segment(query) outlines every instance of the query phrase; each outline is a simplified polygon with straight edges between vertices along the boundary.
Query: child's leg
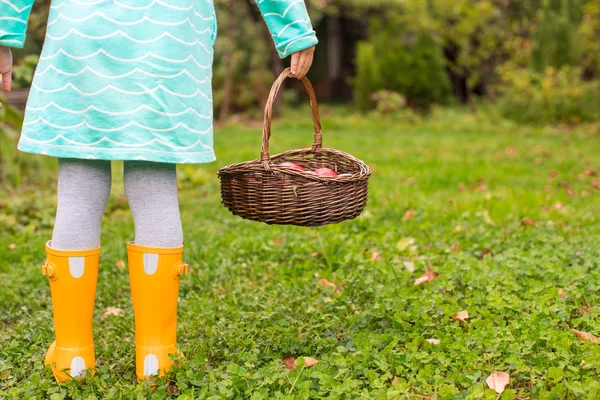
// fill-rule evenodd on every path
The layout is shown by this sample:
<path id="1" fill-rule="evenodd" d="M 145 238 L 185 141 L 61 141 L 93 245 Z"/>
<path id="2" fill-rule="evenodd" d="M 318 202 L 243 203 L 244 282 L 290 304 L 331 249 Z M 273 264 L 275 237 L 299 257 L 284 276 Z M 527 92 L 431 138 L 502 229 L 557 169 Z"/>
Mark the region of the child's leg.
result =
<path id="1" fill-rule="evenodd" d="M 100 230 L 101 220 L 111 191 L 111 161 L 97 160 L 65 159 L 59 159 L 58 188 L 57 214 L 52 238 L 51 247 L 58 250 L 84 250 L 97 248 L 100 244 Z"/>
<path id="2" fill-rule="evenodd" d="M 142 246 L 163 247 L 173 248 L 181 246 L 183 242 L 181 219 L 179 211 L 177 179 L 176 174 L 176 165 L 159 163 L 136 161 L 126 161 L 124 172 L 125 191 L 131 210 L 135 226 L 135 244 Z"/>
<path id="3" fill-rule="evenodd" d="M 168 371 L 172 364 L 169 355 L 178 353 L 176 346 L 176 317 L 180 276 L 187 272 L 187 265 L 182 261 L 183 245 L 181 221 L 177 195 L 176 166 L 172 164 L 162 164 L 146 162 L 125 162 L 125 189 L 135 223 L 135 243 L 128 243 L 128 258 L 133 307 L 135 316 L 136 340 L 136 371 L 139 379 L 145 379 L 153 375 L 162 375 Z"/>
<path id="4" fill-rule="evenodd" d="M 110 191 L 111 183 L 111 167 L 109 161 L 59 159 L 58 202 L 56 221 L 52 239 L 47 246 L 47 258 L 41 272 L 49 278 L 53 306 L 55 339 L 46 355 L 45 364 L 50 365 L 57 380 L 64 381 L 85 375 L 86 371 L 95 367 L 95 361 L 92 324 L 100 250 L 100 223 Z"/>

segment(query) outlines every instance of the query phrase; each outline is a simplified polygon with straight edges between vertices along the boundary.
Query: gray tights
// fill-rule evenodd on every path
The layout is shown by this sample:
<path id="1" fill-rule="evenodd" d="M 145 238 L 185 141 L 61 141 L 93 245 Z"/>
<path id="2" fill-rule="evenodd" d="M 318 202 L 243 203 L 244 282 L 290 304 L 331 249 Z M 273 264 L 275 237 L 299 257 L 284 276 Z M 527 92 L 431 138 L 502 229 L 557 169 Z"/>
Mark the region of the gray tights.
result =
<path id="1" fill-rule="evenodd" d="M 83 250 L 97 248 L 100 244 L 100 228 L 102 218 L 111 189 L 111 162 L 100 160 L 59 159 L 58 194 L 57 214 L 52 238 L 51 247 L 60 250 Z M 163 247 L 177 247 L 182 245 L 183 238 L 177 193 L 176 165 L 138 161 L 124 161 L 124 178 L 125 190 L 134 221 L 135 229 L 135 243 L 142 246 Z"/>

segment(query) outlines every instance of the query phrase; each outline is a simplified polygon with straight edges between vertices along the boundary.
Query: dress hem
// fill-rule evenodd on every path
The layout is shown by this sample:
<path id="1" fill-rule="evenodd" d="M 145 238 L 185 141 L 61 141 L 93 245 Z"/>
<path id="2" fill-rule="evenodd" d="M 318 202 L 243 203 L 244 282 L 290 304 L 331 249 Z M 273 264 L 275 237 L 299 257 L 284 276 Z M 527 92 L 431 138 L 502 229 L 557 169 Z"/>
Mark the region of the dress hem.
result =
<path id="1" fill-rule="evenodd" d="M 69 158 L 99 160 L 148 161 L 153 162 L 179 164 L 193 164 L 208 163 L 216 161 L 216 157 L 214 151 L 200 152 L 180 152 L 176 153 L 154 152 L 150 150 L 121 154 L 117 149 L 105 148 L 82 149 L 76 146 L 44 145 L 43 150 L 37 146 L 31 146 L 21 140 L 18 145 L 18 150 L 27 153 L 51 156 L 59 158 Z"/>

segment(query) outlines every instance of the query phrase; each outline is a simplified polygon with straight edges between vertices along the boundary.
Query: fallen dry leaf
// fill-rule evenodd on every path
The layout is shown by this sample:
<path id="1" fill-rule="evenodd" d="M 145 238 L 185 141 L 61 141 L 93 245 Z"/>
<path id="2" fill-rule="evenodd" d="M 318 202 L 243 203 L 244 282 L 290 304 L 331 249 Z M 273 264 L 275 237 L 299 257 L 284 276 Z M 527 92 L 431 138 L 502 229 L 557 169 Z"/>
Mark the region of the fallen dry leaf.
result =
<path id="1" fill-rule="evenodd" d="M 171 394 L 173 394 L 179 392 L 179 388 L 176 385 L 172 384 L 167 386 L 166 391 Z"/>
<path id="2" fill-rule="evenodd" d="M 403 264 L 407 271 L 412 274 L 414 272 L 415 268 L 415 266 L 413 262 L 411 261 L 404 261 Z"/>
<path id="3" fill-rule="evenodd" d="M 486 184 L 482 182 L 480 182 L 472 186 L 471 187 L 471 191 L 473 192 L 478 190 L 483 191 L 487 191 L 488 188 Z"/>
<path id="4" fill-rule="evenodd" d="M 564 208 L 564 204 L 560 202 L 558 202 L 554 204 L 546 207 L 543 207 L 545 211 L 558 210 L 560 210 Z"/>
<path id="5" fill-rule="evenodd" d="M 413 209 L 408 209 L 404 214 L 402 218 L 402 221 L 407 221 L 412 218 L 415 212 L 415 210 Z"/>
<path id="6" fill-rule="evenodd" d="M 408 179 L 407 177 L 406 183 L 409 185 L 415 182 L 416 180 L 417 179 L 413 177 L 409 177 Z"/>
<path id="7" fill-rule="evenodd" d="M 332 287 L 335 288 L 337 287 L 334 283 L 329 281 L 325 278 L 321 278 L 317 280 L 317 284 L 324 286 Z"/>
<path id="8" fill-rule="evenodd" d="M 335 283 L 331 282 L 324 278 L 320 278 L 316 283 L 323 286 L 333 288 L 335 293 L 339 295 L 342 291 L 341 290 Z"/>
<path id="9" fill-rule="evenodd" d="M 457 253 L 462 251 L 460 244 L 458 241 L 455 241 L 449 248 L 448 250 L 451 252 Z"/>
<path id="10" fill-rule="evenodd" d="M 587 340 L 594 342 L 592 343 L 600 344 L 600 339 L 599 339 L 595 336 L 587 332 L 580 331 L 573 329 L 574 334 L 583 342 Z"/>
<path id="11" fill-rule="evenodd" d="M 579 311 L 582 314 L 589 314 L 591 311 L 591 307 L 589 306 L 584 306 L 580 308 Z"/>
<path id="12" fill-rule="evenodd" d="M 590 182 L 590 184 L 594 189 L 599 190 L 600 190 L 600 180 L 594 180 Z"/>
<path id="13" fill-rule="evenodd" d="M 567 295 L 567 292 L 562 288 L 558 288 L 558 290 L 557 290 L 560 297 L 563 297 Z"/>
<path id="14" fill-rule="evenodd" d="M 494 390 L 499 394 L 503 393 L 507 385 L 509 384 L 510 380 L 509 374 L 499 371 L 494 371 L 486 380 L 488 387 Z"/>
<path id="15" fill-rule="evenodd" d="M 580 313 L 582 314 L 586 314 L 590 313 L 591 309 L 591 306 L 588 301 L 587 298 L 586 299 L 584 295 L 584 300 L 586 304 L 585 306 L 579 309 Z"/>
<path id="16" fill-rule="evenodd" d="M 126 265 L 124 261 L 125 260 L 120 259 L 118 260 L 117 260 L 115 264 L 118 268 L 123 269 L 127 266 Z"/>
<path id="17" fill-rule="evenodd" d="M 14 249 L 18 246 L 14 243 L 12 243 L 8 245 L 8 248 L 10 249 Z"/>
<path id="18" fill-rule="evenodd" d="M 585 169 L 582 174 L 582 175 L 587 176 L 594 176 L 598 175 L 598 172 L 590 169 Z"/>
<path id="19" fill-rule="evenodd" d="M 276 237 L 278 238 L 273 239 L 273 242 L 277 244 L 281 244 L 285 242 L 285 239 L 280 237 Z"/>
<path id="20" fill-rule="evenodd" d="M 285 367 L 286 368 L 292 370 L 294 369 L 296 365 L 296 361 L 295 357 L 291 356 L 289 356 L 282 359 L 282 363 Z"/>
<path id="21" fill-rule="evenodd" d="M 532 226 L 536 224 L 536 222 L 532 219 L 524 219 L 521 224 L 524 226 Z"/>
<path id="22" fill-rule="evenodd" d="M 428 339 L 426 339 L 426 341 L 435 345 L 439 345 L 441 343 L 440 339 L 430 338 Z"/>
<path id="23" fill-rule="evenodd" d="M 552 171 L 548 174 L 547 179 L 547 181 L 550 182 L 557 176 L 558 176 L 558 173 L 556 171 Z"/>
<path id="24" fill-rule="evenodd" d="M 459 225 L 455 227 L 453 231 L 456 233 L 463 232 L 467 230 L 468 229 L 462 226 Z"/>
<path id="25" fill-rule="evenodd" d="M 296 368 L 298 364 L 298 360 L 294 357 L 293 356 L 289 356 L 282 359 L 282 363 L 285 367 L 286 368 L 292 370 Z M 311 357 L 302 357 L 304 360 L 305 364 L 305 368 L 309 368 L 319 363 L 320 362 L 316 359 Z"/>
<path id="26" fill-rule="evenodd" d="M 460 192 L 465 192 L 466 190 L 466 185 L 464 183 L 460 183 L 458 186 Z"/>
<path id="27" fill-rule="evenodd" d="M 577 196 L 577 192 L 573 190 L 573 189 L 569 187 L 565 187 L 565 190 L 569 196 L 573 196 L 571 197 Z"/>
<path id="28" fill-rule="evenodd" d="M 309 255 L 313 258 L 314 258 L 318 257 L 320 254 L 319 252 L 314 252 Z"/>
<path id="29" fill-rule="evenodd" d="M 536 157 L 534 161 L 536 165 L 541 165 L 543 161 L 544 160 L 540 157 Z"/>
<path id="30" fill-rule="evenodd" d="M 516 154 L 516 150 L 512 147 L 507 147 L 505 150 L 506 154 L 510 156 L 510 157 L 514 157 Z"/>
<path id="31" fill-rule="evenodd" d="M 123 310 L 119 308 L 115 308 L 111 307 L 112 308 L 108 308 L 106 312 L 103 313 L 100 320 L 102 321 L 108 317 L 111 316 L 120 316 Z"/>
<path id="32" fill-rule="evenodd" d="M 401 239 L 400 239 L 396 245 L 398 251 L 403 252 L 406 250 L 413 250 L 415 239 L 410 237 L 405 237 Z"/>
<path id="33" fill-rule="evenodd" d="M 381 255 L 379 252 L 375 251 L 373 251 L 371 255 L 371 259 L 374 261 L 380 260 L 382 256 Z"/>
<path id="34" fill-rule="evenodd" d="M 399 378 L 396 376 L 394 376 L 392 380 L 391 385 L 394 386 L 398 383 Z"/>
<path id="35" fill-rule="evenodd" d="M 319 362 L 317 359 L 310 357 L 303 357 L 305 362 L 305 367 L 308 368 L 309 368 L 315 365 L 319 364 Z"/>
<path id="36" fill-rule="evenodd" d="M 414 285 L 419 285 L 423 283 L 429 283 L 438 278 L 439 274 L 438 273 L 434 271 L 433 267 L 429 266 L 431 267 L 428 267 L 423 276 L 415 280 Z"/>
<path id="37" fill-rule="evenodd" d="M 464 310 L 462 310 L 453 315 L 452 318 L 453 320 L 457 320 L 464 321 L 469 318 L 469 316 L 468 311 Z"/>
<path id="38" fill-rule="evenodd" d="M 491 255 L 489 256 L 493 257 L 493 253 L 490 249 L 486 248 L 483 248 L 479 257 L 479 259 L 480 261 L 484 259 L 486 255 Z"/>

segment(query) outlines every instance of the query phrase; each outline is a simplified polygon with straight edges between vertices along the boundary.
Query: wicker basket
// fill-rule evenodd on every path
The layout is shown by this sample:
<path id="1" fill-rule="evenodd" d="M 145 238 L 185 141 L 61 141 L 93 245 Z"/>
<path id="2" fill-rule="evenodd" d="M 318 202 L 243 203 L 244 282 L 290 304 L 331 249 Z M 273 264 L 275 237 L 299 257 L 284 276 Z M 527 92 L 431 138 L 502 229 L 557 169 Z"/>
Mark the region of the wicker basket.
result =
<path id="1" fill-rule="evenodd" d="M 271 133 L 272 106 L 284 80 L 291 75 L 288 67 L 274 83 L 265 107 L 261 157 L 257 160 L 229 165 L 217 171 L 221 182 L 222 202 L 232 213 L 246 219 L 272 224 L 287 224 L 301 226 L 317 226 L 339 222 L 357 217 L 366 206 L 368 190 L 368 180 L 371 174 L 369 167 L 362 161 L 346 153 L 334 149 L 322 148 L 322 134 L 318 107 L 313 87 L 307 78 L 301 79 L 310 98 L 315 130 L 312 148 L 288 151 L 274 156 L 269 156 L 269 141 Z M 283 162 L 292 162 L 301 166 L 308 171 L 320 168 L 330 168 L 340 175 L 333 177 L 322 176 L 279 165 Z"/>

